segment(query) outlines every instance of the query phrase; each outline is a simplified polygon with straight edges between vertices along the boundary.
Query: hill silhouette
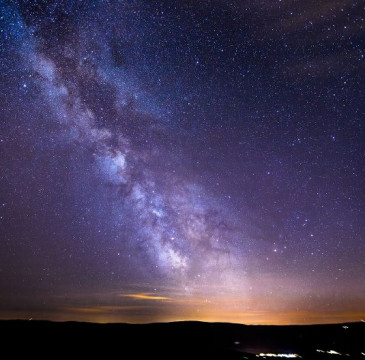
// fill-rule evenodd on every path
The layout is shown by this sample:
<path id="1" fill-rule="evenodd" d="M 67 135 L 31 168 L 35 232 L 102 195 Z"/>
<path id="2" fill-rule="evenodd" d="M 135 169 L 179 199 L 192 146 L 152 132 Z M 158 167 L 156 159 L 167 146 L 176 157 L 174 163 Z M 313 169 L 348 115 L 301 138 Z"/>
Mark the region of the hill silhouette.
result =
<path id="1" fill-rule="evenodd" d="M 311 359 L 365 359 L 365 322 L 356 323 L 321 325 L 291 326 L 258 326 L 222 323 L 184 322 L 145 324 L 104 324 L 69 322 L 31 321 L 19 320 L 0 321 L 0 329 L 3 350 L 10 348 L 14 356 L 26 353 L 29 356 L 63 356 L 68 358 L 78 354 L 86 357 L 91 355 L 106 358 L 115 357 L 123 359 L 173 359 L 177 358 L 196 359 L 255 359 L 276 357 Z M 48 349 L 52 349 L 50 354 Z"/>

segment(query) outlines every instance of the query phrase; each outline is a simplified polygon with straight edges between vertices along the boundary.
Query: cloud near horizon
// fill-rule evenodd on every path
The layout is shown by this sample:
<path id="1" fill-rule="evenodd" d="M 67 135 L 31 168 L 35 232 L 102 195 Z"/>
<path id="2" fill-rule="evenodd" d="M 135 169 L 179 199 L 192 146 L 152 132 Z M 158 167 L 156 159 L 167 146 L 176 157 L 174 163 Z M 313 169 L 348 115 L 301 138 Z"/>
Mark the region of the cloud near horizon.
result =
<path id="1" fill-rule="evenodd" d="M 139 294 L 124 294 L 119 296 L 131 298 L 135 300 L 143 300 L 162 301 L 173 301 L 173 299 L 168 297 L 151 295 L 150 293 L 143 293 Z"/>

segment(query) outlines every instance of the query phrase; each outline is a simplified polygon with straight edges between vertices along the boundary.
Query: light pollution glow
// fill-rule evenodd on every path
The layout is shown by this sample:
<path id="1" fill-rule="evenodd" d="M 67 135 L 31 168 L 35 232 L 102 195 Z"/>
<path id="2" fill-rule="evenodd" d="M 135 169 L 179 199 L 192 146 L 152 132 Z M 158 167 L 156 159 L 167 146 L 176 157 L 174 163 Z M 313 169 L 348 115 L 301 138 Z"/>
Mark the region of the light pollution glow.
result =
<path id="1" fill-rule="evenodd" d="M 290 309 L 279 307 L 281 299 L 272 297 L 270 304 L 265 304 L 253 299 L 249 301 L 238 298 L 214 297 L 207 298 L 186 296 L 174 298 L 147 293 L 135 293 L 133 294 L 114 294 L 107 302 L 105 296 L 102 296 L 107 305 L 74 306 L 68 305 L 61 301 L 59 305 L 52 303 L 52 312 L 45 309 L 24 310 L 18 309 L 13 312 L 0 312 L 0 317 L 10 319 L 15 317 L 26 319 L 49 319 L 59 321 L 67 321 L 71 320 L 103 323 L 116 322 L 139 323 L 182 321 L 187 321 L 191 320 L 213 322 L 225 322 L 264 325 L 310 324 L 331 323 L 337 323 L 362 320 L 365 316 L 364 311 L 343 311 L 323 309 L 300 311 L 294 308 Z M 83 303 L 91 301 L 73 299 L 72 303 Z M 117 301 L 121 305 L 114 305 Z M 121 303 L 118 299 L 124 299 Z M 247 311 L 240 310 L 247 309 Z"/>

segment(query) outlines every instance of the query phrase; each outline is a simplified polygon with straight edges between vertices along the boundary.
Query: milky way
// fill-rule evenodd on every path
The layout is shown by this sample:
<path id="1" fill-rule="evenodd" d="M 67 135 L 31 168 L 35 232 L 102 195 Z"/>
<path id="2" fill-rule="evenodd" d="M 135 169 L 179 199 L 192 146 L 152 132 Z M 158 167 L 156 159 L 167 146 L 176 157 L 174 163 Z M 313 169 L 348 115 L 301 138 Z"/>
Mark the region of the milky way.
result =
<path id="1" fill-rule="evenodd" d="M 153 321 L 183 319 L 219 320 L 256 323 L 319 322 L 357 319 L 365 315 L 364 243 L 364 115 L 364 6 L 355 1 L 296 4 L 284 0 L 275 5 L 262 0 L 255 5 L 242 1 L 225 2 L 65 1 L 48 2 L 20 1 L 1 3 L 1 134 L 1 210 L 0 280 L 3 317 L 30 317 L 100 321 Z"/>

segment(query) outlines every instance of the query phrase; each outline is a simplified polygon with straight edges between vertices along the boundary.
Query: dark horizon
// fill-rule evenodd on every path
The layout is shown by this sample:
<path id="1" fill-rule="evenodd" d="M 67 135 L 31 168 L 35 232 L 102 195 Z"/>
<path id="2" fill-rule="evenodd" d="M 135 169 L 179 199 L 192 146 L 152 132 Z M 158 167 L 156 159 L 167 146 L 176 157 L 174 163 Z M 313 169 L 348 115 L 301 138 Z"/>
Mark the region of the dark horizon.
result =
<path id="1" fill-rule="evenodd" d="M 235 324 L 195 322 L 182 322 L 151 324 L 103 324 L 70 322 L 66 323 L 30 321 L 0 321 L 0 329 L 4 335 L 4 340 L 15 338 L 24 345 L 30 344 L 26 348 L 27 354 L 38 354 L 49 353 L 49 349 L 57 349 L 62 354 L 81 353 L 85 356 L 90 354 L 95 356 L 100 350 L 103 356 L 113 355 L 117 350 L 120 355 L 131 354 L 136 358 L 142 358 L 156 356 L 160 359 L 170 359 L 178 354 L 191 359 L 252 359 L 272 357 L 287 358 L 297 358 L 315 360 L 332 359 L 334 354 L 338 359 L 359 359 L 365 356 L 364 345 L 362 340 L 365 327 L 365 323 L 354 323 L 330 325 L 294 326 L 251 326 Z M 49 345 L 45 348 L 40 346 L 39 339 Z M 8 344 L 5 340 L 5 349 Z"/>
<path id="2" fill-rule="evenodd" d="M 143 323 L 115 322 L 95 322 L 89 321 L 67 320 L 53 320 L 38 318 L 32 319 L 34 318 L 25 319 L 27 318 L 11 318 L 7 319 L 0 319 L 0 323 L 3 322 L 19 322 L 23 323 L 27 322 L 44 323 L 69 323 L 97 325 L 152 325 L 175 324 L 195 324 L 226 325 L 235 325 L 247 327 L 296 327 L 331 326 L 339 326 L 359 324 L 365 323 L 365 320 L 343 322 L 333 323 L 319 323 L 297 324 L 249 324 L 234 322 L 207 321 L 197 320 L 176 320 L 172 321 L 150 322 Z"/>

